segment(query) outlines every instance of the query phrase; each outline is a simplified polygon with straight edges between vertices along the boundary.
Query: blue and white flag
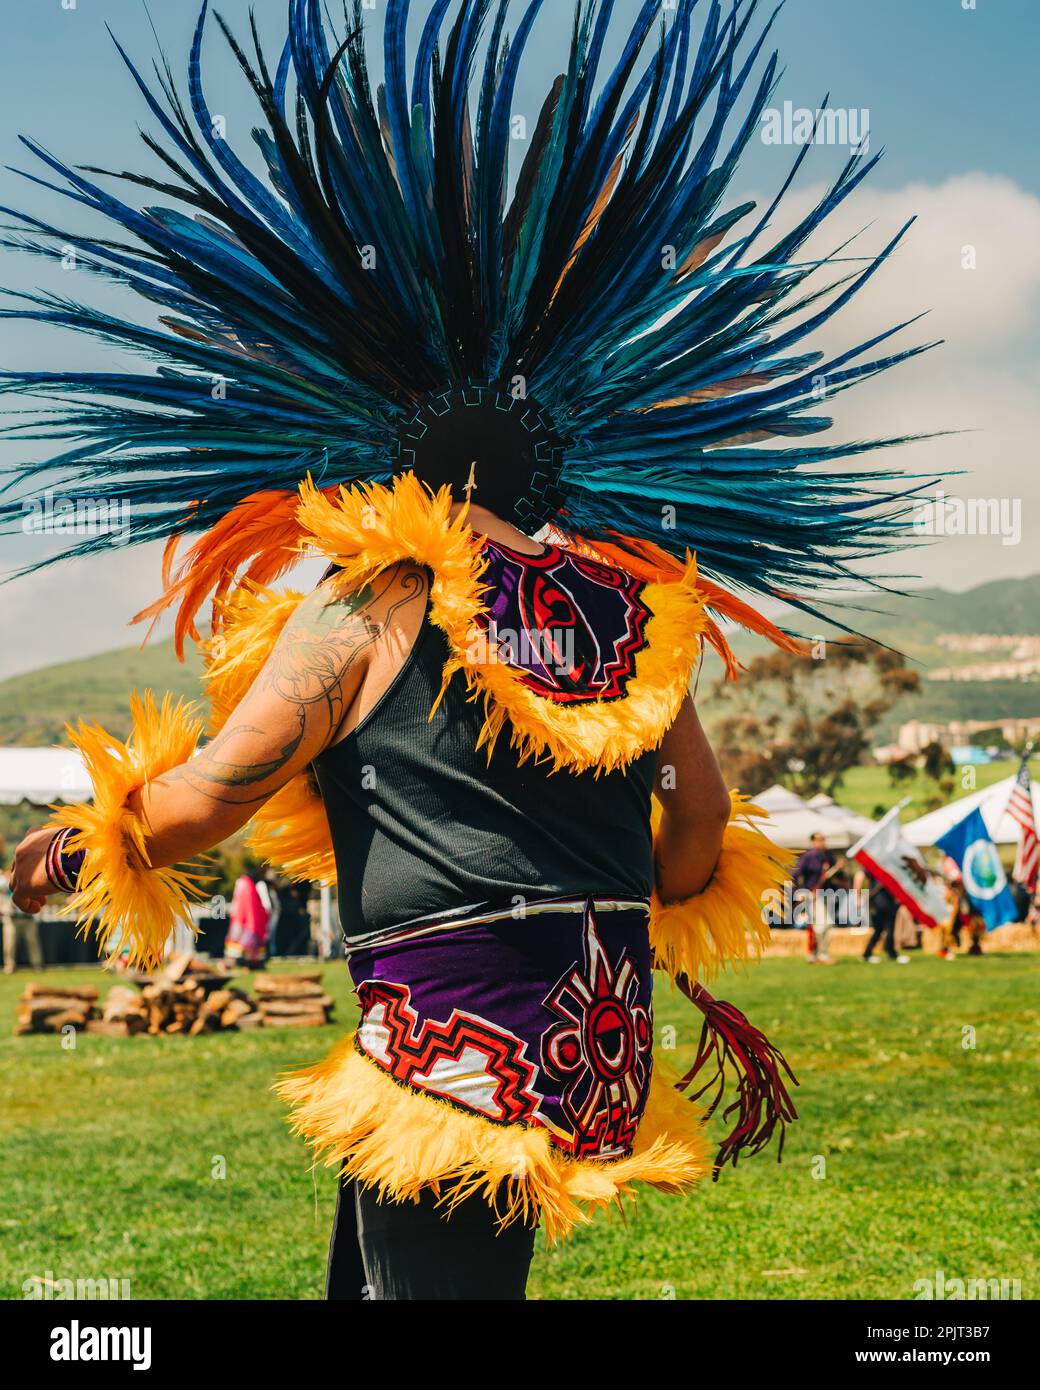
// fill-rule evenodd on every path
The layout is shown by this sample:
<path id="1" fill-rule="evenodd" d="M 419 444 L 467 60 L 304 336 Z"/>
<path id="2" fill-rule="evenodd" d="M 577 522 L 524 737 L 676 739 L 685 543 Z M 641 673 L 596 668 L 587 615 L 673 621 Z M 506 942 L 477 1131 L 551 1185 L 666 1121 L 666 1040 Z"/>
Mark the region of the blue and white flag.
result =
<path id="1" fill-rule="evenodd" d="M 997 849 L 991 839 L 980 811 L 976 808 L 935 843 L 959 865 L 967 896 L 986 922 L 987 930 L 992 930 L 1006 923 L 1017 921 L 1018 914 Z"/>

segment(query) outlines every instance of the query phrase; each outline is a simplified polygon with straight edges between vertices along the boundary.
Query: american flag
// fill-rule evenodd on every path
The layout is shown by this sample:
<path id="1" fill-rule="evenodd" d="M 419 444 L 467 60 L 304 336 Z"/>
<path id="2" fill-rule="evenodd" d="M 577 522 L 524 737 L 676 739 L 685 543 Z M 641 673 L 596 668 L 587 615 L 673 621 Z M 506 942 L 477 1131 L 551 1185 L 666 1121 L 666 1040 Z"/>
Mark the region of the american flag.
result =
<path id="1" fill-rule="evenodd" d="M 1007 812 L 1020 827 L 1021 835 L 1013 876 L 1031 891 L 1035 890 L 1040 864 L 1040 848 L 1035 821 L 1031 780 L 1027 756 L 1022 762 L 1018 776 L 1007 807 Z"/>

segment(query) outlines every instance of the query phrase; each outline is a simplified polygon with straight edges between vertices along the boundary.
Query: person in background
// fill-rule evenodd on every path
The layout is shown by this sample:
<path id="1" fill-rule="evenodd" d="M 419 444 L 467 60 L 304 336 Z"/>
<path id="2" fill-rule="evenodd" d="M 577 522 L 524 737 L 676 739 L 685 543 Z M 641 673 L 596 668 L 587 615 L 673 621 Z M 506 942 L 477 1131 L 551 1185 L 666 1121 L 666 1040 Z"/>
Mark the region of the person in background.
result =
<path id="1" fill-rule="evenodd" d="M 1017 914 L 1016 921 L 1021 922 L 1027 921 L 1033 898 L 1028 886 L 1017 879 L 1011 878 L 1009 882 L 1009 888 L 1015 904 Z"/>
<path id="2" fill-rule="evenodd" d="M 8 974 L 15 972 L 19 943 L 24 946 L 31 968 L 41 970 L 45 967 L 41 944 L 38 918 L 21 911 L 16 907 L 10 889 L 8 875 L 0 872 L 0 918 L 2 925 L 4 972 Z"/>
<path id="3" fill-rule="evenodd" d="M 280 909 L 279 930 L 279 953 L 286 957 L 305 957 L 311 955 L 311 923 L 308 905 L 311 892 L 310 883 L 283 882 L 279 890 Z"/>
<path id="4" fill-rule="evenodd" d="M 1039 881 L 1037 887 L 1032 897 L 1031 904 L 1026 916 L 1026 924 L 1032 927 L 1040 927 L 1040 883 Z"/>
<path id="5" fill-rule="evenodd" d="M 268 914 L 257 886 L 260 875 L 254 868 L 244 869 L 236 882 L 231 906 L 230 923 L 225 945 L 225 955 L 230 960 L 253 966 L 259 966 L 265 958 L 268 936 Z"/>
<path id="6" fill-rule="evenodd" d="M 832 922 L 826 899 L 822 891 L 826 884 L 834 878 L 840 867 L 839 859 L 827 849 L 824 835 L 818 831 L 812 835 L 809 848 L 800 855 L 793 870 L 793 878 L 796 888 L 802 888 L 812 893 L 813 911 L 811 923 L 808 928 L 808 963 L 834 964 L 829 955 L 829 944 Z"/>
<path id="7" fill-rule="evenodd" d="M 277 931 L 281 910 L 280 899 L 275 876 L 262 870 L 258 874 L 256 883 L 258 895 L 267 913 L 267 954 L 270 958 L 277 954 Z"/>
<path id="8" fill-rule="evenodd" d="M 862 958 L 868 964 L 878 964 L 880 959 L 873 954 L 876 948 L 883 939 L 885 952 L 889 959 L 899 964 L 908 964 L 910 958 L 896 950 L 895 933 L 899 905 L 893 894 L 880 883 L 873 880 L 862 869 L 856 873 L 854 886 L 857 892 L 867 890 L 868 894 L 871 934 Z"/>
<path id="9" fill-rule="evenodd" d="M 909 950 L 917 950 L 922 948 L 922 927 L 915 919 L 909 908 L 901 904 L 897 908 L 894 933 L 894 943 L 898 952 L 902 954 Z"/>
<path id="10" fill-rule="evenodd" d="M 961 933 L 966 933 L 973 942 L 968 954 L 982 954 L 978 940 L 985 928 L 984 923 L 972 904 L 961 879 L 957 877 L 948 882 L 946 892 L 947 901 L 950 906 L 950 915 L 942 926 L 942 943 L 939 954 L 942 959 L 954 960 L 961 945 Z"/>

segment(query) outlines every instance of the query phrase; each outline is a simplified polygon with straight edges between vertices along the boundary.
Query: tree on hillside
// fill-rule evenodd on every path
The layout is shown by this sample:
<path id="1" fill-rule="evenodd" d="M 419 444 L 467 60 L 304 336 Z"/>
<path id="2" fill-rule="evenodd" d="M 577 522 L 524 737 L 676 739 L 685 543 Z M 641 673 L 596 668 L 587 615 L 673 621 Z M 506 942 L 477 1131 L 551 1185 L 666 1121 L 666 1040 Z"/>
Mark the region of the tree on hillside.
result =
<path id="1" fill-rule="evenodd" d="M 800 794 L 836 791 L 845 772 L 863 761 L 881 719 L 903 695 L 919 690 L 920 677 L 900 654 L 872 643 L 816 642 L 807 655 L 776 651 L 755 658 L 736 684 L 720 679 L 704 712 L 723 771 L 730 783 L 752 794 L 778 781 Z"/>

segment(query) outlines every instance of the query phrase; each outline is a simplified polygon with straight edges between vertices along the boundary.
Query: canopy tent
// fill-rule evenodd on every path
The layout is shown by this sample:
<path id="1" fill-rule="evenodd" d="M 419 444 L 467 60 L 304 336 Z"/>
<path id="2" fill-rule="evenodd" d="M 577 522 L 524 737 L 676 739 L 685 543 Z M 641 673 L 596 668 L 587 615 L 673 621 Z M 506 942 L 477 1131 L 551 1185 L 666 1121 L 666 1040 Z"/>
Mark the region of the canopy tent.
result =
<path id="1" fill-rule="evenodd" d="M 980 810 L 991 838 L 997 845 L 1010 845 L 1019 843 L 1020 826 L 1005 813 L 1016 779 L 1013 775 L 986 788 L 954 801 L 909 823 L 904 828 L 909 841 L 916 847 L 931 846 L 966 815 L 976 808 Z M 1040 826 L 1040 789 L 1034 784 L 1032 792 L 1035 822 Z"/>
<path id="2" fill-rule="evenodd" d="M 66 802 L 88 800 L 92 797 L 92 787 L 80 754 L 73 749 L 45 748 L 1 747 L 0 752 L 0 804 L 13 805 L 26 801 L 43 806 L 59 801 Z"/>
<path id="3" fill-rule="evenodd" d="M 837 829 L 799 796 L 783 786 L 777 784 L 751 798 L 754 803 L 768 813 L 769 821 L 761 823 L 761 828 L 773 842 L 785 849 L 802 849 L 807 847 L 813 834 L 820 833 L 826 838 L 828 847 L 835 848 L 847 847 L 853 840 L 847 833 Z"/>
<path id="4" fill-rule="evenodd" d="M 836 802 L 824 793 L 819 793 L 806 803 L 834 827 L 834 834 L 848 835 L 849 846 L 868 834 L 876 828 L 876 822 Z M 828 841 L 837 845 L 837 841 Z"/>

